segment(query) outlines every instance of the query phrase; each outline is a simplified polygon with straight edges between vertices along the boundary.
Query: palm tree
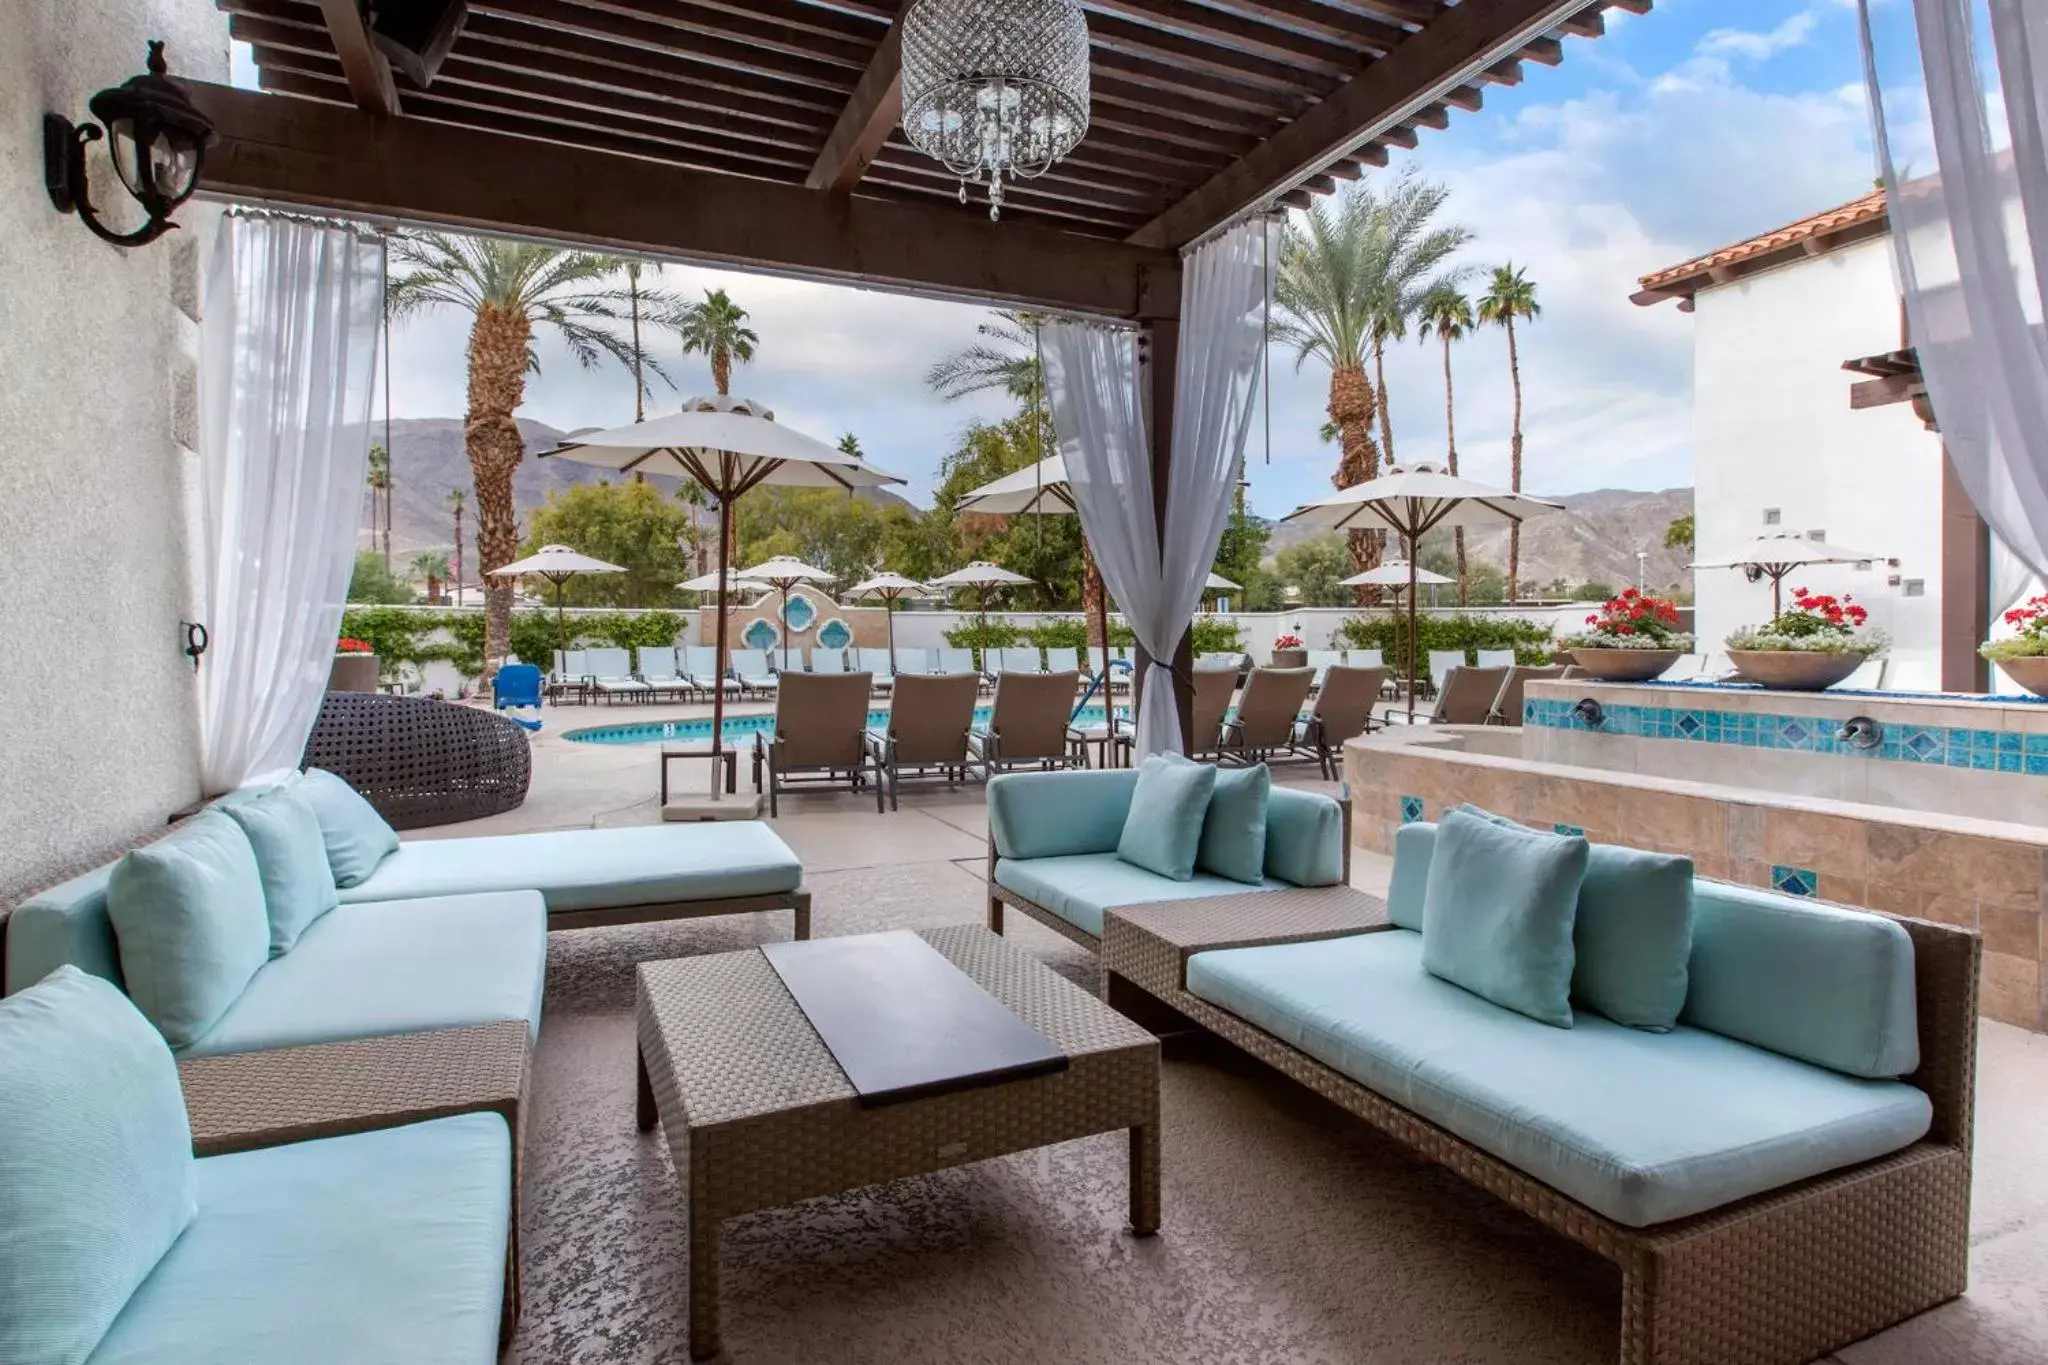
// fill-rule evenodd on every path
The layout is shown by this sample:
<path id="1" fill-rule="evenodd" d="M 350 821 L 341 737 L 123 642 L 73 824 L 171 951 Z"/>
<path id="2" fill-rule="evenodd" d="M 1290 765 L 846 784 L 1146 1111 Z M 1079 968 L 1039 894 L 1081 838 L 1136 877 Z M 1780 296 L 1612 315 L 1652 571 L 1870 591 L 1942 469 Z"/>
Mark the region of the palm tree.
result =
<path id="1" fill-rule="evenodd" d="M 1343 450 L 1333 484 L 1345 489 L 1378 476 L 1384 451 L 1371 432 L 1375 415 L 1383 413 L 1385 395 L 1365 371 L 1368 350 L 1378 359 L 1388 338 L 1400 335 L 1446 260 L 1470 239 L 1465 228 L 1429 226 L 1449 195 L 1446 188 L 1421 179 L 1411 168 L 1383 196 L 1362 182 L 1340 200 L 1320 202 L 1291 222 L 1281 252 L 1274 300 L 1285 315 L 1274 327 L 1274 337 L 1296 350 L 1297 367 L 1315 355 L 1332 369 L 1328 412 Z M 1383 537 L 1372 531 L 1353 531 L 1348 539 L 1354 571 L 1379 564 Z M 1361 603 L 1376 600 L 1376 590 L 1362 589 Z M 1390 439 L 1390 424 L 1382 424 L 1382 438 Z"/>
<path id="2" fill-rule="evenodd" d="M 689 304 L 680 310 L 676 319 L 684 354 L 703 354 L 709 359 L 717 395 L 729 396 L 733 362 L 748 363 L 755 357 L 759 336 L 745 325 L 749 317 L 747 311 L 737 306 L 724 290 L 707 291 L 702 301 Z"/>
<path id="3" fill-rule="evenodd" d="M 390 456 L 383 444 L 373 444 L 369 450 L 366 482 L 371 492 L 370 519 L 373 543 L 377 541 L 379 533 L 379 511 L 380 497 L 384 509 L 382 519 L 381 550 L 387 572 L 391 566 L 390 529 L 390 496 L 392 485 Z"/>
<path id="4" fill-rule="evenodd" d="M 394 237 L 389 253 L 405 270 L 387 283 L 391 315 L 398 321 L 444 306 L 471 315 L 465 443 L 475 489 L 479 556 L 485 579 L 487 669 L 508 651 L 512 585 L 491 580 L 488 573 L 516 557 L 519 541 L 512 479 L 526 452 L 514 414 L 524 400 L 527 376 L 539 368 L 532 346 L 537 325 L 551 327 L 585 368 L 595 368 L 607 358 L 631 369 L 638 359 L 663 382 L 674 383 L 655 361 L 643 357 L 611 327 L 625 320 L 634 295 L 613 283 L 626 264 L 616 256 L 564 250 L 532 244 L 424 232 Z M 673 317 L 676 301 L 657 290 L 637 294 L 658 321 Z"/>
<path id="5" fill-rule="evenodd" d="M 1534 320 L 1541 315 L 1535 284 L 1527 279 L 1525 271 L 1508 262 L 1492 270 L 1489 285 L 1477 308 L 1478 321 L 1506 329 L 1513 396 L 1511 448 L 1511 491 L 1521 491 L 1523 467 L 1523 400 L 1515 325 L 1517 319 Z M 1519 561 L 1519 522 L 1510 525 L 1506 592 L 1509 603 L 1517 598 Z"/>
<path id="6" fill-rule="evenodd" d="M 448 556 L 438 551 L 422 551 L 414 554 L 409 565 L 411 575 L 425 581 L 427 588 L 427 597 L 430 602 L 438 600 L 442 594 L 436 590 L 446 583 L 449 573 Z"/>
<path id="7" fill-rule="evenodd" d="M 463 587 L 463 521 L 467 494 L 465 490 L 457 488 L 449 491 L 446 501 L 453 515 L 454 530 L 453 541 L 453 583 L 455 591 L 456 605 L 460 606 Z"/>
<path id="8" fill-rule="evenodd" d="M 837 449 L 843 453 L 850 455 L 856 458 L 864 458 L 864 453 L 859 440 L 855 433 L 848 431 L 842 435 L 837 444 Z"/>
<path id="9" fill-rule="evenodd" d="M 943 399 L 951 402 L 980 392 L 1001 391 L 1036 411 L 1042 400 L 1044 380 L 1039 358 L 1038 333 L 1050 315 L 1025 310 L 998 310 L 993 321 L 978 325 L 977 334 L 984 339 L 934 363 L 927 372 L 926 384 Z"/>
<path id="10" fill-rule="evenodd" d="M 1451 353 L 1452 343 L 1463 339 L 1475 325 L 1470 300 L 1452 284 L 1446 283 L 1431 290 L 1422 301 L 1418 316 L 1418 340 L 1425 343 L 1434 335 L 1442 345 L 1447 435 L 1447 471 L 1454 476 L 1458 474 L 1458 456 L 1455 440 L 1454 392 Z M 1469 602 L 1469 576 L 1463 527 L 1457 527 L 1454 532 L 1460 607 Z"/>

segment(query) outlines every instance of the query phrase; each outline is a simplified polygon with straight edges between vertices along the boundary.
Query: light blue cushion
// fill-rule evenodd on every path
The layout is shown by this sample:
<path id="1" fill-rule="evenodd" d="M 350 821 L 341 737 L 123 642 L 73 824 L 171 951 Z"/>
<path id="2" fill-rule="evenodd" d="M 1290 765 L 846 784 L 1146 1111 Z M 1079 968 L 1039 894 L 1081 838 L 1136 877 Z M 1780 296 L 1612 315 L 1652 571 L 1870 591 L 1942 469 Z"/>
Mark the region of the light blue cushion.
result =
<path id="1" fill-rule="evenodd" d="M 418 1124 L 209 1158 L 198 1162 L 199 1213 L 135 1295 L 90 1360 L 90 1365 L 214 1365 L 273 1362 L 295 1365 L 366 1365 L 370 1362 L 433 1362 L 437 1365 L 494 1365 L 513 1206 L 509 1131 L 497 1114 L 467 1114 Z"/>
<path id="2" fill-rule="evenodd" d="M 1920 1064 L 1912 940 L 1896 922 L 1871 913 L 1841 909 L 1779 894 L 1717 882 L 1700 882 L 1695 886 L 1692 952 L 1684 1022 L 1855 1076 L 1891 1077 L 1911 1074 Z"/>
<path id="3" fill-rule="evenodd" d="M 293 951 L 266 964 L 216 1026 L 178 1055 L 194 1057 L 519 1020 L 537 1033 L 545 974 L 546 910 L 538 893 L 526 891 L 345 905 L 310 925 Z"/>
<path id="4" fill-rule="evenodd" d="M 1432 822 L 1416 822 L 1400 826 L 1395 834 L 1394 859 L 1387 900 L 1389 922 L 1399 928 L 1421 932 L 1424 926 L 1424 901 L 1438 826 Z"/>
<path id="5" fill-rule="evenodd" d="M 200 1037 L 218 1021 L 269 957 L 271 929 L 259 869 L 251 844 L 233 818 L 210 809 L 158 841 L 125 855 L 111 873 L 106 906 L 116 934 L 126 992 L 175 1049 Z"/>
<path id="6" fill-rule="evenodd" d="M 106 908 L 106 896 L 114 865 L 110 862 L 43 892 L 18 906 L 6 920 L 5 989 L 9 993 L 25 989 L 67 963 L 116 985 L 122 985 L 118 948 Z"/>
<path id="7" fill-rule="evenodd" d="M 366 879 L 384 858 L 399 849 L 399 836 L 366 799 L 342 778 L 318 768 L 308 770 L 290 787 L 306 799 L 319 819 L 334 880 L 338 887 L 351 888 Z"/>
<path id="8" fill-rule="evenodd" d="M 363 882 L 340 893 L 344 904 L 490 891 L 538 890 L 554 912 L 782 894 L 801 887 L 803 864 L 767 823 L 737 822 L 728 824 L 666 825 L 447 839 L 418 839 L 406 843 Z"/>
<path id="9" fill-rule="evenodd" d="M 1118 858 L 1178 882 L 1189 880 L 1194 874 L 1204 819 L 1217 776 L 1215 767 L 1155 754 L 1142 762 L 1117 851 Z"/>
<path id="10" fill-rule="evenodd" d="M 180 1235 L 194 1213 L 194 1167 L 189 1126 L 175 1066 L 161 1036 L 112 985 L 65 965 L 41 982 L 0 1003 L 0 1359 L 12 1365 L 73 1365 L 87 1358 L 136 1288 Z"/>
<path id="11" fill-rule="evenodd" d="M 1218 769 L 1201 829 L 1196 862 L 1197 869 L 1253 886 L 1264 882 L 1267 833 L 1267 807 L 1272 785 L 1269 769 L 1264 763 L 1241 769 Z"/>
<path id="12" fill-rule="evenodd" d="M 1175 881 L 1119 859 L 1113 852 L 1054 856 L 1027 860 L 999 859 L 995 867 L 995 881 L 1088 933 L 1101 937 L 1104 910 L 1121 905 L 1244 893 L 1247 885 L 1199 871 L 1186 881 Z M 1262 884 L 1265 889 L 1283 889 L 1287 884 L 1271 879 Z"/>
<path id="13" fill-rule="evenodd" d="M 1578 892 L 1588 858 L 1588 842 L 1577 836 L 1545 835 L 1454 810 L 1441 821 L 1424 898 L 1424 966 L 1429 972 L 1504 1007 L 1558 1027 L 1571 1028 L 1570 987 L 1574 964 L 1572 933 Z"/>
<path id="14" fill-rule="evenodd" d="M 1060 855 L 1114 852 L 1121 837 L 1139 773 L 1133 769 L 1072 772 L 999 774 L 988 781 L 987 796 L 990 836 L 998 857 L 1030 859 Z"/>
<path id="15" fill-rule="evenodd" d="M 256 855 L 270 924 L 270 954 L 276 957 L 290 949 L 308 925 L 340 903 L 320 823 L 311 805 L 296 788 L 277 787 L 248 799 L 222 804 L 221 809 L 242 829 Z"/>
<path id="16" fill-rule="evenodd" d="M 1579 892 L 1573 936 L 1575 963 L 1571 986 L 1573 1001 L 1626 1026 L 1663 1031 L 1674 1026 L 1686 999 L 1691 936 L 1694 864 L 1686 857 L 1597 844 L 1592 846 Z"/>
<path id="17" fill-rule="evenodd" d="M 1267 876 L 1297 886 L 1334 886 L 1345 882 L 1345 860 L 1343 808 L 1334 798 L 1317 793 L 1275 786 L 1270 793 L 1267 809 L 1267 834 L 1264 865 Z"/>
<path id="18" fill-rule="evenodd" d="M 1663 1035 L 1629 1028 L 1588 1013 L 1569 1031 L 1545 1026 L 1436 979 L 1423 971 L 1421 935 L 1391 930 L 1329 941 L 1197 954 L 1188 963 L 1188 989 L 1608 1217 L 1637 1228 L 1687 1216 L 1901 1149 L 1926 1134 L 1932 1110 L 1925 1094 L 1905 1084 L 1855 1079 L 1684 1026 Z"/>

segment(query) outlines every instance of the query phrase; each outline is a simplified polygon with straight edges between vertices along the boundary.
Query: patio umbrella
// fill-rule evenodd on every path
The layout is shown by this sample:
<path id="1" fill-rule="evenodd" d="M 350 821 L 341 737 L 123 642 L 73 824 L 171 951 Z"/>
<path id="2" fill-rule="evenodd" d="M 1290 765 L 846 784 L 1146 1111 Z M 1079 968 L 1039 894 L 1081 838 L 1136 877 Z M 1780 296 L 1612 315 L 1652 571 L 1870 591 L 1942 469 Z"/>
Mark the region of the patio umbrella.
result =
<path id="1" fill-rule="evenodd" d="M 563 597 L 567 580 L 577 574 L 592 573 L 606 574 L 626 572 L 624 568 L 582 554 L 563 544 L 545 545 L 534 555 L 490 571 L 490 577 L 539 576 L 554 584 L 558 623 L 558 649 L 566 650 Z"/>
<path id="2" fill-rule="evenodd" d="M 895 664 L 893 621 L 896 601 L 904 597 L 926 595 L 929 591 L 926 585 L 893 572 L 884 572 L 855 585 L 848 594 L 855 597 L 870 596 L 882 598 L 888 613 L 888 645 L 890 656 L 890 667 L 893 675 Z"/>
<path id="3" fill-rule="evenodd" d="M 831 582 L 836 576 L 829 572 L 807 564 L 791 556 L 778 556 L 736 574 L 741 580 L 762 584 L 779 590 L 783 600 L 782 656 L 784 670 L 790 665 L 787 638 L 789 593 L 792 588 L 801 583 Z"/>
<path id="4" fill-rule="evenodd" d="M 1054 455 L 1027 469 L 1009 475 L 964 494 L 955 505 L 956 512 L 973 512 L 992 515 L 1079 515 L 1066 474 L 1062 455 Z M 1108 595 L 1106 587 L 1098 596 L 1098 632 L 1102 638 L 1104 694 L 1109 732 L 1115 734 L 1115 711 L 1108 690 L 1111 648 L 1108 625 Z"/>
<path id="5" fill-rule="evenodd" d="M 1203 590 L 1204 596 L 1214 593 L 1227 593 L 1241 591 L 1243 586 L 1212 572 L 1207 577 Z"/>
<path id="6" fill-rule="evenodd" d="M 720 519 L 718 581 L 722 590 L 728 569 L 732 501 L 762 483 L 854 490 L 904 481 L 830 445 L 775 423 L 772 411 L 750 400 L 720 396 L 691 399 L 678 413 L 577 438 L 539 457 L 565 459 L 619 472 L 637 472 L 691 478 L 718 502 Z M 691 813 L 713 818 L 726 813 L 719 804 L 723 743 L 724 688 L 714 690 L 712 803 Z M 720 675 L 729 659 L 726 593 L 720 590 L 715 654 Z"/>
<path id="7" fill-rule="evenodd" d="M 770 590 L 766 584 L 748 582 L 741 579 L 735 571 L 728 570 L 721 580 L 720 574 L 712 573 L 701 575 L 678 585 L 678 590 L 701 594 L 714 594 L 719 592 L 722 580 L 727 592 L 756 591 L 765 592 Z"/>
<path id="8" fill-rule="evenodd" d="M 1519 524 L 1530 516 L 1561 508 L 1561 504 L 1480 484 L 1418 465 L 1411 468 L 1390 468 L 1384 475 L 1301 507 L 1283 519 L 1321 530 L 1382 529 L 1396 531 L 1410 546 L 1417 545 L 1424 534 L 1439 527 L 1471 527 L 1500 524 Z M 1409 721 L 1413 722 L 1418 660 L 1417 586 L 1422 574 L 1412 558 L 1405 563 L 1408 595 Z"/>
<path id="9" fill-rule="evenodd" d="M 972 588 L 977 591 L 982 620 L 985 627 L 988 608 L 988 595 L 993 588 L 1031 583 L 1029 578 L 985 561 L 974 561 L 963 568 L 930 581 L 930 586 L 944 590 Z"/>
<path id="10" fill-rule="evenodd" d="M 1777 616 L 1782 610 L 1782 580 L 1793 570 L 1803 566 L 1821 564 L 1860 564 L 1874 561 L 1882 557 L 1788 533 L 1760 537 L 1710 562 L 1698 562 L 1689 566 L 1695 569 L 1739 568 L 1749 572 L 1751 581 L 1768 576 L 1772 585 L 1772 616 Z"/>

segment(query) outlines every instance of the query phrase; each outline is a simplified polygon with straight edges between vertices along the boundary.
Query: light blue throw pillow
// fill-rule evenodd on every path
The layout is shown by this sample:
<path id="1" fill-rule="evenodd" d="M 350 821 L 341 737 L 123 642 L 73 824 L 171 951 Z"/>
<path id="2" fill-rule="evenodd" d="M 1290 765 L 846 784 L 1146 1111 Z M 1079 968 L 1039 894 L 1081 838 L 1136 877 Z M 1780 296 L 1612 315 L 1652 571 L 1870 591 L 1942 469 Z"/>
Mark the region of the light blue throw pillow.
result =
<path id="1" fill-rule="evenodd" d="M 399 836 L 367 800 L 343 779 L 328 771 L 310 768 L 291 788 L 311 805 L 321 828 L 334 883 L 341 888 L 352 888 L 368 878 L 385 857 L 399 850 Z"/>
<path id="2" fill-rule="evenodd" d="M 1216 779 L 1214 766 L 1193 763 L 1177 756 L 1153 755 L 1142 763 L 1117 851 L 1118 859 L 1176 881 L 1186 882 L 1193 878 L 1207 810 Z"/>
<path id="3" fill-rule="evenodd" d="M 1571 1027 L 1570 989 L 1575 960 L 1572 936 L 1578 895 L 1590 850 L 1584 838 L 1544 834 L 1454 810 L 1438 826 L 1424 899 L 1423 966 L 1426 971 L 1506 1008 L 1558 1027 Z"/>
<path id="4" fill-rule="evenodd" d="M 1393 865 L 1387 898 L 1389 922 L 1396 927 L 1421 932 L 1424 927 L 1424 902 L 1438 828 L 1434 822 L 1414 822 L 1398 827 L 1394 840 Z"/>
<path id="5" fill-rule="evenodd" d="M 195 1214 L 195 1174 L 189 1124 L 174 1062 L 162 1038 L 114 986 L 67 964 L 0 1003 L 0 1359 L 12 1365 L 77 1365 L 92 1353 L 114 1319 Z"/>
<path id="6" fill-rule="evenodd" d="M 1272 785 L 1270 771 L 1264 763 L 1245 768 L 1217 771 L 1201 830 L 1196 865 L 1200 870 L 1250 885 L 1261 885 L 1265 877 L 1268 803 Z"/>
<path id="7" fill-rule="evenodd" d="M 1607 845 L 1592 845 L 1579 893 L 1574 933 L 1576 962 L 1572 980 L 1572 998 L 1587 1008 L 1625 1026 L 1665 1033 L 1674 1026 L 1686 1000 L 1692 937 L 1694 866 L 1690 858 Z"/>
<path id="8" fill-rule="evenodd" d="M 306 799 L 294 788 L 278 787 L 220 806 L 237 824 L 252 844 L 261 876 L 270 925 L 269 953 L 274 958 L 290 950 L 308 925 L 338 905 L 339 899 L 319 819 Z"/>
<path id="9" fill-rule="evenodd" d="M 271 931 L 260 871 L 249 839 L 226 813 L 208 809 L 174 833 L 124 856 L 111 874 L 106 901 L 129 997 L 175 1049 L 196 1041 L 218 1021 L 268 959 Z"/>

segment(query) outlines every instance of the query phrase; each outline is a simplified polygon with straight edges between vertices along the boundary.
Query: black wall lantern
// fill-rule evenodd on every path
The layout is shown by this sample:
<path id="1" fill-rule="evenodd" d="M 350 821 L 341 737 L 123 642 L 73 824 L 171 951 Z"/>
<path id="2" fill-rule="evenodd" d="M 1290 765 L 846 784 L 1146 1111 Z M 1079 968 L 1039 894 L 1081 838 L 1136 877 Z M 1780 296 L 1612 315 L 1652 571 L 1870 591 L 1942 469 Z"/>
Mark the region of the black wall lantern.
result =
<path id="1" fill-rule="evenodd" d="M 93 95 L 87 105 L 98 123 L 73 124 L 59 114 L 44 115 L 46 185 L 51 199 L 60 212 L 77 212 L 88 228 L 104 240 L 123 247 L 146 244 L 177 226 L 169 217 L 196 189 L 205 150 L 217 140 L 211 123 L 167 76 L 163 41 L 149 42 L 147 73 Z M 129 232 L 117 232 L 102 223 L 90 200 L 86 164 L 86 146 L 105 137 L 119 180 L 148 214 L 145 223 Z"/>

